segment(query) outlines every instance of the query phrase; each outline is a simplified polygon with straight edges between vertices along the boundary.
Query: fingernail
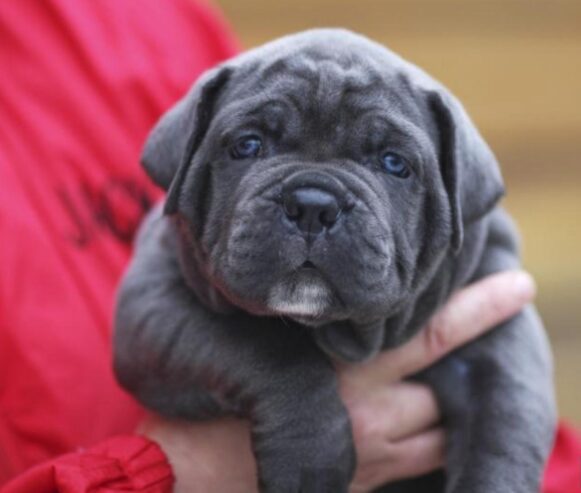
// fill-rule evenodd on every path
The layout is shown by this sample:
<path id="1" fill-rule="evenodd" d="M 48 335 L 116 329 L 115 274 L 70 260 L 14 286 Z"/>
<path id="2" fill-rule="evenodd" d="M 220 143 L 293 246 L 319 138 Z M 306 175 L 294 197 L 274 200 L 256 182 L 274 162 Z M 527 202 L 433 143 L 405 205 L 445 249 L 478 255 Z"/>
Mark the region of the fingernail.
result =
<path id="1" fill-rule="evenodd" d="M 528 299 L 532 298 L 535 294 L 536 290 L 536 285 L 534 280 L 530 274 L 526 272 L 522 271 L 516 274 L 513 282 L 513 287 L 516 294 L 520 297 L 524 299 Z"/>

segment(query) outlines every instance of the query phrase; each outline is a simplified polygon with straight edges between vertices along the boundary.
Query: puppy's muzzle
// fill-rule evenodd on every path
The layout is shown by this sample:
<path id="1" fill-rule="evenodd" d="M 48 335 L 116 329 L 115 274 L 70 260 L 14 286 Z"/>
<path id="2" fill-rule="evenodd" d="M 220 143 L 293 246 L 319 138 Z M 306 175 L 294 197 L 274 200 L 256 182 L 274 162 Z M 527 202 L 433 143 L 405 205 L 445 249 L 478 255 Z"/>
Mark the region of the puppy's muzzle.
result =
<path id="1" fill-rule="evenodd" d="M 281 206 L 283 207 L 285 219 L 297 228 L 303 236 L 316 236 L 327 230 L 331 229 L 337 222 L 341 214 L 348 211 L 354 206 L 345 187 L 336 179 L 329 175 L 321 173 L 301 173 L 290 178 L 283 185 Z"/>

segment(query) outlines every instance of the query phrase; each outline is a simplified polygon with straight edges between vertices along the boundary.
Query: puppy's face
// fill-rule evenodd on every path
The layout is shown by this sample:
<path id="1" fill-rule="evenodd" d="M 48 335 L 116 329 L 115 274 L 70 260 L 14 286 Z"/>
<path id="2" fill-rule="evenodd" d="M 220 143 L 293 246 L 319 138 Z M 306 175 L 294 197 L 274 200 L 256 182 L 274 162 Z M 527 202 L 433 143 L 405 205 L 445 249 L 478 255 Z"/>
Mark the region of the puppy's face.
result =
<path id="1" fill-rule="evenodd" d="M 336 59 L 331 52 L 317 58 L 310 56 L 280 64 L 275 72 L 264 68 L 259 94 L 252 83 L 245 91 L 236 91 L 231 97 L 226 90 L 197 157 L 209 170 L 206 185 L 206 210 L 197 231 L 213 278 L 223 293 L 237 305 L 257 314 L 286 316 L 314 326 L 338 319 L 369 319 L 389 315 L 409 294 L 417 261 L 423 248 L 444 247 L 451 234 L 449 207 L 438 168 L 437 149 L 427 128 L 418 124 L 424 111 L 400 84 L 387 84 L 382 74 Z M 430 219 L 440 223 L 432 235 L 424 235 Z"/>
<path id="2" fill-rule="evenodd" d="M 227 301 L 257 315 L 288 317 L 314 328 L 345 320 L 364 331 L 397 313 L 426 283 L 426 277 L 452 248 L 461 244 L 462 222 L 459 200 L 457 163 L 446 162 L 456 152 L 447 140 L 454 123 L 439 94 L 416 85 L 418 75 L 402 61 L 368 41 L 345 32 L 321 31 L 301 35 L 243 56 L 209 78 L 197 95 L 190 95 L 180 113 L 197 113 L 191 126 L 182 121 L 181 138 L 190 133 L 180 155 L 179 171 L 173 170 L 168 209 L 178 215 L 186 251 L 195 256 L 206 279 Z M 179 140 L 168 142 L 167 130 L 161 137 L 152 135 L 156 148 L 145 152 L 144 163 L 159 162 L 159 139 L 164 147 L 180 147 Z"/>

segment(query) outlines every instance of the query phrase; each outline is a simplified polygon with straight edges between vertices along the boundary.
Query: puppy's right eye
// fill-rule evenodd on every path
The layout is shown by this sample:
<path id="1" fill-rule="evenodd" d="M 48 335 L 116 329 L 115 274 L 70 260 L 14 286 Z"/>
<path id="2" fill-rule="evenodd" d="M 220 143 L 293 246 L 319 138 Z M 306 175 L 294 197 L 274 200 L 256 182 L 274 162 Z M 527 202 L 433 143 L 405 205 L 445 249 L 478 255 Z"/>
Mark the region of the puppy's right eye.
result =
<path id="1" fill-rule="evenodd" d="M 238 159 L 242 159 L 254 157 L 258 156 L 262 148 L 262 143 L 260 138 L 256 136 L 252 135 L 243 137 L 237 141 L 234 145 L 231 150 L 231 154 L 233 158 Z"/>

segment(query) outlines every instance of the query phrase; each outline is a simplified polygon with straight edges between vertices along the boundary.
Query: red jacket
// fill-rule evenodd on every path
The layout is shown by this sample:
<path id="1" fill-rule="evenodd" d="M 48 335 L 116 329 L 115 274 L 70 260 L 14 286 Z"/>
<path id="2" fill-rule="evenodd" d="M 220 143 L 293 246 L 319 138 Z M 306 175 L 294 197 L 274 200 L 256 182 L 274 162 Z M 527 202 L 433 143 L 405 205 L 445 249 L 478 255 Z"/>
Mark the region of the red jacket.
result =
<path id="1" fill-rule="evenodd" d="M 13 0 L 0 3 L 0 484 L 33 466 L 61 454 L 75 452 L 58 464 L 83 463 L 86 471 L 94 455 L 79 452 L 109 437 L 134 431 L 142 411 L 116 384 L 111 369 L 110 331 L 115 287 L 130 254 L 133 232 L 143 214 L 160 195 L 138 165 L 141 148 L 149 129 L 162 113 L 183 94 L 202 71 L 237 52 L 237 43 L 217 12 L 206 3 L 187 0 Z M 108 447 L 114 456 L 138 450 L 143 439 L 126 438 L 96 449 L 100 455 Z M 150 445 L 145 445 L 147 458 L 153 453 Z"/>
<path id="2" fill-rule="evenodd" d="M 111 369 L 110 328 L 115 286 L 129 256 L 132 237 L 141 216 L 160 195 L 137 165 L 140 151 L 147 132 L 159 115 L 183 94 L 200 72 L 238 51 L 235 41 L 215 10 L 204 3 L 191 0 L 13 0 L 0 3 L 0 485 L 13 478 L 1 493 L 170 491 L 173 476 L 162 452 L 154 443 L 131 434 L 142 414 L 136 403 L 116 386 Z M 546 493 L 572 493 L 580 482 L 579 444 L 562 431 L 565 446 L 557 449 L 548 475 Z"/>

